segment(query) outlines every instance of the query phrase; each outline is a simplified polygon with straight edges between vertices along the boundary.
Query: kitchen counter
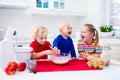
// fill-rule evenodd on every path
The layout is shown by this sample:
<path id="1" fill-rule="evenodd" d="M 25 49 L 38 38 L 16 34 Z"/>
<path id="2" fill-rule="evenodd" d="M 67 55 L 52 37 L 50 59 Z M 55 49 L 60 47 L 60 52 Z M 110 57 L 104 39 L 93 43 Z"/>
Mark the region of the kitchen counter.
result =
<path id="1" fill-rule="evenodd" d="M 100 38 L 100 44 L 107 45 L 105 44 L 110 45 L 120 46 L 120 38 L 112 37 L 108 38 Z"/>
<path id="2" fill-rule="evenodd" d="M 88 70 L 84 71 L 64 71 L 58 72 L 60 71 L 56 72 L 38 72 L 37 74 L 29 73 L 28 70 L 27 70 L 23 72 L 18 72 L 18 71 L 13 75 L 6 75 L 5 72 L 1 71 L 0 72 L 0 80 L 119 80 L 120 78 L 120 74 L 119 76 L 120 72 L 120 66 L 115 66 L 111 65 L 108 67 L 106 67 L 102 70 L 92 70 L 86 71 Z M 120 64 L 120 63 L 119 63 L 116 61 L 112 59 L 111 62 L 114 62 Z"/>

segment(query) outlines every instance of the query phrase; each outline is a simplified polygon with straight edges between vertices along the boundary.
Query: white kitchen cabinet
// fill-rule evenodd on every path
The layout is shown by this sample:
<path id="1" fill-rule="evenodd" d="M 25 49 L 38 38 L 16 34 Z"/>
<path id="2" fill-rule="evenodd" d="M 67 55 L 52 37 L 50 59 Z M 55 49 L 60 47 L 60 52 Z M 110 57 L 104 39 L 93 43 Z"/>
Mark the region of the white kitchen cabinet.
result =
<path id="1" fill-rule="evenodd" d="M 32 4 L 31 14 L 34 15 L 38 14 L 47 15 L 58 15 L 73 16 L 80 16 L 78 17 L 83 16 L 85 16 L 87 13 L 87 5 L 86 0 L 75 0 L 77 1 L 73 0 L 47 0 L 48 2 L 47 1 L 48 5 L 47 8 L 42 8 L 44 7 L 41 8 L 37 3 L 36 5 L 36 1 L 39 1 L 37 0 L 33 0 L 34 2 L 33 3 L 35 4 Z M 61 4 L 63 6 L 59 6 L 58 6 L 58 10 L 55 6 L 55 1 L 58 1 L 59 3 L 59 5 Z M 41 0 L 43 1 L 45 0 Z M 36 6 L 37 5 L 39 6 Z"/>
<path id="2" fill-rule="evenodd" d="M 24 0 L 0 0 L 0 9 L 25 9 L 29 6 L 26 4 L 25 4 Z"/>
<path id="3" fill-rule="evenodd" d="M 29 6 L 28 7 L 28 3 L 27 5 L 24 0 L 0 0 L 0 14 L 24 14 L 24 13 Z"/>
<path id="4" fill-rule="evenodd" d="M 115 45 L 111 45 L 112 51 L 112 52 L 120 55 L 120 46 Z"/>
<path id="5" fill-rule="evenodd" d="M 112 58 L 117 60 L 120 61 L 120 40 L 116 38 L 117 39 L 113 38 L 114 39 L 110 38 L 100 38 L 100 45 L 103 45 L 101 46 L 105 45 L 109 45 L 111 48 L 111 52 L 110 50 L 111 56 Z"/>
<path id="6" fill-rule="evenodd" d="M 112 49 L 111 53 L 111 57 L 119 61 L 120 61 L 120 46 L 111 45 L 111 49 Z"/>
<path id="7" fill-rule="evenodd" d="M 87 7 L 88 3 L 87 5 L 87 0 L 65 0 L 66 4 L 65 6 L 67 11 L 71 13 L 75 13 L 81 15 L 86 15 L 87 13 Z"/>

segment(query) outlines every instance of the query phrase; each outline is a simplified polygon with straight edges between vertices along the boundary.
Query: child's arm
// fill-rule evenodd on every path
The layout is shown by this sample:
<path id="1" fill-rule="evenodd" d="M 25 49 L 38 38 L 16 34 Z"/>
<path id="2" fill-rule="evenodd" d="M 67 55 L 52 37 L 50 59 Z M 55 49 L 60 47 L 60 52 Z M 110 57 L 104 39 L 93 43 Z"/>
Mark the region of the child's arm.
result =
<path id="1" fill-rule="evenodd" d="M 86 58 L 88 59 L 86 60 L 91 60 L 95 58 L 100 58 L 100 54 L 89 54 Z"/>
<path id="2" fill-rule="evenodd" d="M 60 50 L 56 47 L 55 47 L 53 48 L 52 49 L 52 53 L 55 54 L 60 54 Z"/>
<path id="3" fill-rule="evenodd" d="M 49 55 L 52 54 L 52 50 L 44 50 L 46 51 L 37 52 L 39 53 L 32 52 L 31 55 L 32 58 L 37 58 L 41 57 L 45 55 Z"/>
<path id="4" fill-rule="evenodd" d="M 100 58 L 100 56 L 102 52 L 102 47 L 99 45 L 95 47 L 94 52 L 93 53 L 88 53 L 89 54 L 88 57 L 95 57 L 95 58 Z M 89 60 L 89 58 L 88 59 Z M 87 53 L 87 52 L 86 52 Z"/>
<path id="5" fill-rule="evenodd" d="M 47 50 L 40 52 L 36 53 L 34 52 L 31 53 L 32 58 L 37 58 L 41 57 L 45 55 L 49 55 L 58 54 L 60 53 L 60 50 L 56 48 L 51 49 L 53 50 Z"/>
<path id="6" fill-rule="evenodd" d="M 89 52 L 83 51 L 81 52 L 79 52 L 80 57 L 83 58 L 90 60 L 88 59 L 92 57 L 100 58 L 100 54 L 95 54 L 97 53 L 91 54 L 87 53 Z"/>
<path id="7" fill-rule="evenodd" d="M 89 56 L 97 57 L 100 58 L 100 54 L 93 53 L 95 54 L 89 54 Z"/>
<path id="8" fill-rule="evenodd" d="M 88 55 L 86 55 L 85 51 L 81 51 L 83 52 L 78 52 L 81 58 L 87 58 Z"/>

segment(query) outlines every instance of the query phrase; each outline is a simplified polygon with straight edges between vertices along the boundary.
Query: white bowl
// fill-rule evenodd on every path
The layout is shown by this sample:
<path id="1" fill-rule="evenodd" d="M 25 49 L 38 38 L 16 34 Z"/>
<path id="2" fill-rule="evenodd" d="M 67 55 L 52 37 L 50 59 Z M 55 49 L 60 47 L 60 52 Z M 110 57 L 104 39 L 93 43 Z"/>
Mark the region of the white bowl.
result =
<path id="1" fill-rule="evenodd" d="M 53 55 L 52 58 L 53 63 L 61 65 L 64 64 L 68 63 L 70 59 L 70 55 L 69 54 L 61 53 L 66 55 L 59 55 L 61 54 L 55 55 Z"/>
<path id="2" fill-rule="evenodd" d="M 15 50 L 16 60 L 19 62 L 25 62 L 30 59 L 31 55 L 32 48 L 30 47 L 15 47 L 14 50 Z"/>
<path id="3" fill-rule="evenodd" d="M 100 32 L 100 37 L 106 38 L 107 37 L 112 37 L 114 33 L 113 31 L 111 32 Z"/>

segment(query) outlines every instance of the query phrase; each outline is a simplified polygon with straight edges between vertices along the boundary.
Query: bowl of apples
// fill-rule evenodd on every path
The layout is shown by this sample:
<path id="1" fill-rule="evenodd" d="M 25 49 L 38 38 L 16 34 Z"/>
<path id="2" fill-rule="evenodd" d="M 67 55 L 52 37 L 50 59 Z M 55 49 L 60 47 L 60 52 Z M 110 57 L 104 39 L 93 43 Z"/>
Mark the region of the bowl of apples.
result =
<path id="1" fill-rule="evenodd" d="M 59 65 L 67 64 L 69 62 L 70 58 L 70 54 L 66 53 L 62 53 L 58 54 L 52 55 L 52 62 Z"/>

